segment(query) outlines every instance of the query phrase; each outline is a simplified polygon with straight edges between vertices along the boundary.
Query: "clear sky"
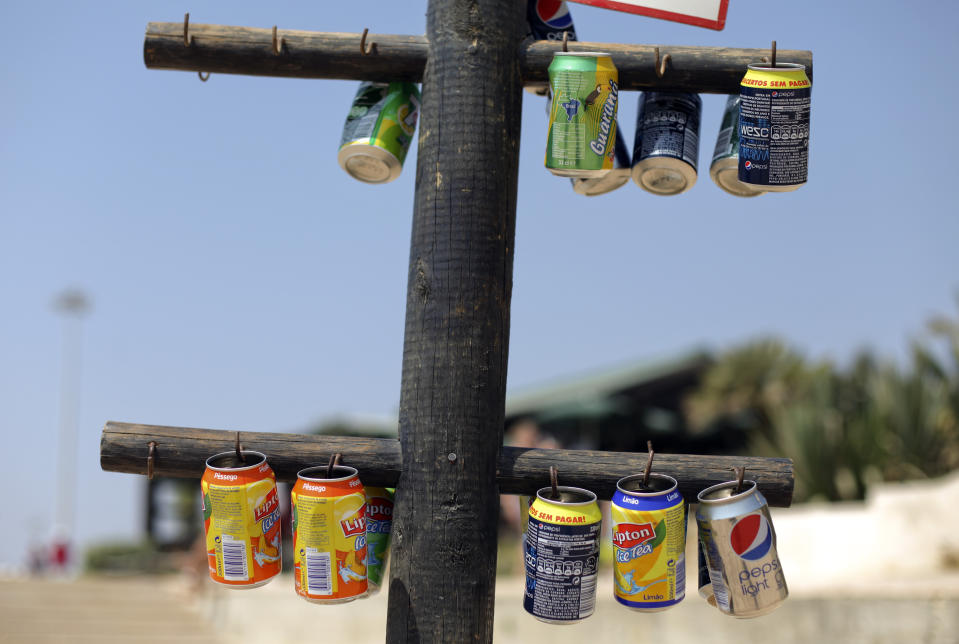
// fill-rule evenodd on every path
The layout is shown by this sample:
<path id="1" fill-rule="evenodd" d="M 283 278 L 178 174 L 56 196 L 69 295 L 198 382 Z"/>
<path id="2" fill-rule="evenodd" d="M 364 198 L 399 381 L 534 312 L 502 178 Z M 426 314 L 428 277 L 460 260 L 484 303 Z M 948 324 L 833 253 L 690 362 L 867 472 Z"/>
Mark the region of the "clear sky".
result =
<path id="1" fill-rule="evenodd" d="M 148 21 L 179 21 L 188 9 L 192 22 L 339 32 L 423 34 L 426 2 L 192 2 L 186 5 L 136 2 L 7 2 L 0 5 L 0 88 L 0 421 L 6 456 L 2 472 L 6 530 L 0 566 L 22 563 L 28 537 L 46 537 L 53 520 L 63 321 L 51 304 L 65 287 L 82 287 L 94 302 L 84 321 L 77 492 L 78 538 L 83 542 L 138 533 L 143 478 L 99 471 L 99 436 L 106 420 L 262 431 L 298 431 L 339 413 L 394 414 L 398 404 L 408 255 L 416 157 L 413 149 L 400 179 L 372 187 L 351 179 L 335 162 L 341 129 L 357 82 L 217 76 L 202 84 L 195 73 L 146 70 L 142 58 L 143 35 Z M 763 334 L 779 334 L 813 356 L 844 359 L 862 345 L 899 357 L 931 313 L 955 313 L 952 294 L 959 286 L 955 163 L 959 8 L 955 3 L 730 1 L 726 30 L 719 32 L 570 4 L 581 40 L 670 45 L 698 45 L 811 49 L 815 59 L 809 184 L 794 193 L 738 200 L 713 185 L 707 172 L 724 99 L 705 95 L 698 183 L 678 197 L 653 197 L 632 183 L 605 197 L 583 198 L 542 168 L 546 129 L 543 99 L 526 94 L 524 103 L 509 369 L 511 391 L 561 376 L 706 345 L 721 348 Z M 621 94 L 620 123 L 632 141 L 638 93 Z"/>

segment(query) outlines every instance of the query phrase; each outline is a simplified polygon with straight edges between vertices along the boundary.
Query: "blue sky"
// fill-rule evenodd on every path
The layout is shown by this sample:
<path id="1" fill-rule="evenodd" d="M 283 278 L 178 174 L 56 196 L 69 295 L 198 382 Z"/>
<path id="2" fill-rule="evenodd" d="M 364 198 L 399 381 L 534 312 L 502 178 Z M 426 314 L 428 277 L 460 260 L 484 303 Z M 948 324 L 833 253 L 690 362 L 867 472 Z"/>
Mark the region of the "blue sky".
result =
<path id="1" fill-rule="evenodd" d="M 341 32 L 424 33 L 426 2 L 194 2 L 189 3 L 3 3 L 0 16 L 7 29 L 0 45 L 0 419 L 8 455 L 1 480 L 13 542 L 0 551 L 0 566 L 20 563 L 28 536 L 46 536 L 53 517 L 63 320 L 51 308 L 56 294 L 71 285 L 88 291 L 94 307 L 84 321 L 77 497 L 80 542 L 137 533 L 142 478 L 99 471 L 98 437 L 106 420 L 264 431 L 297 431 L 341 413 L 393 414 L 398 404 L 406 282 L 416 157 L 414 148 L 398 181 L 374 187 L 350 179 L 335 163 L 341 128 L 357 82 L 216 76 L 201 84 L 194 73 L 146 70 L 142 61 L 143 34 L 148 21 L 180 21 L 187 10 L 194 22 Z M 745 200 L 726 195 L 710 181 L 707 170 L 725 98 L 705 95 L 698 183 L 687 194 L 663 199 L 631 184 L 603 198 L 581 198 L 541 166 L 546 132 L 543 99 L 527 95 L 524 103 L 509 369 L 511 391 L 565 375 L 703 346 L 721 348 L 763 334 L 779 334 L 813 356 L 843 359 L 863 345 L 899 357 L 931 313 L 955 313 L 953 294 L 959 286 L 955 185 L 957 16 L 955 3 L 922 3 L 923 12 L 901 3 L 775 3 L 733 0 L 722 33 L 570 4 L 582 41 L 721 46 L 811 49 L 815 60 L 809 183 L 795 193 Z M 632 140 L 638 93 L 622 94 L 619 120 Z"/>

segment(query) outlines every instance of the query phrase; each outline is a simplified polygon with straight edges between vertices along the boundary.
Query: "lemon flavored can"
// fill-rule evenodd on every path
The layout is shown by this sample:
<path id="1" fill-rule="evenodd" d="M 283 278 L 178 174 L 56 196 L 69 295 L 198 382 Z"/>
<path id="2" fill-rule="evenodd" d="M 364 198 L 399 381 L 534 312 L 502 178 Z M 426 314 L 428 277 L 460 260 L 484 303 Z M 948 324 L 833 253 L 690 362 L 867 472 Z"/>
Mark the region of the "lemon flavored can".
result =
<path id="1" fill-rule="evenodd" d="M 686 507 L 674 478 L 659 474 L 650 474 L 647 483 L 643 484 L 643 475 L 629 476 L 619 480 L 611 507 L 614 556 L 614 596 L 618 602 L 631 609 L 646 612 L 660 611 L 679 603 L 685 596 Z"/>
<path id="2" fill-rule="evenodd" d="M 618 73 L 609 54 L 594 52 L 556 52 L 549 68 L 550 91 L 552 96 L 545 159 L 545 165 L 553 174 L 572 177 L 600 177 L 614 168 L 616 133 L 616 118 L 618 107 Z"/>
<path id="3" fill-rule="evenodd" d="M 243 461 L 233 452 L 219 453 L 207 459 L 205 471 L 201 479 L 201 495 L 209 572 L 212 580 L 232 588 L 242 589 L 258 587 L 268 582 L 281 572 L 280 508 L 274 474 L 264 454 L 253 451 L 243 451 Z"/>
<path id="4" fill-rule="evenodd" d="M 676 195 L 688 190 L 696 183 L 702 103 L 698 94 L 674 92 L 644 92 L 640 94 L 632 162 L 632 177 L 635 183 L 648 192 L 660 195 Z"/>
<path id="5" fill-rule="evenodd" d="M 385 571 L 388 561 L 394 502 L 394 489 L 375 487 L 366 487 L 367 509 L 366 521 L 367 533 L 367 571 L 369 591 L 372 594 L 378 592 L 382 585 Z"/>
<path id="6" fill-rule="evenodd" d="M 788 63 L 777 63 L 774 67 L 769 65 L 749 65 L 740 87 L 741 101 L 739 123 L 740 142 L 738 176 L 740 181 L 765 191 L 793 191 L 807 181 L 811 94 L 811 85 L 803 65 Z"/>
<path id="7" fill-rule="evenodd" d="M 339 165 L 355 178 L 368 183 L 384 183 L 394 180 L 399 176 L 414 133 L 420 105 L 420 92 L 415 84 L 407 82 L 393 82 L 389 83 L 363 82 L 358 89 L 345 123 L 338 155 Z"/>
<path id="8" fill-rule="evenodd" d="M 328 604 L 343 603 L 365 596 L 368 590 L 367 567 L 366 496 L 356 468 L 338 465 L 331 468 L 324 466 L 307 468 L 299 472 L 291 494 L 293 530 L 294 564 L 294 584 L 296 593 L 308 601 Z"/>
<path id="9" fill-rule="evenodd" d="M 744 480 L 741 492 L 736 493 L 737 481 L 732 481 L 707 488 L 698 494 L 699 505 L 696 514 L 700 543 L 706 563 L 715 601 L 721 612 L 740 618 L 756 617 L 770 612 L 782 604 L 788 595 L 788 591 L 776 547 L 776 537 L 766 501 L 753 480 Z"/>
<path id="10" fill-rule="evenodd" d="M 710 168 L 710 175 L 715 184 L 727 193 L 741 197 L 752 197 L 763 194 L 763 190 L 756 186 L 739 181 L 738 175 L 740 139 L 739 132 L 739 117 L 741 97 L 737 95 L 729 95 L 726 102 Z"/>
<path id="11" fill-rule="evenodd" d="M 526 536 L 524 543 L 526 580 L 524 599 L 524 609 L 542 622 L 554 624 L 572 624 L 580 621 L 594 613 L 599 553 L 599 540 L 601 517 L 595 494 L 587 490 L 573 487 L 558 486 L 558 499 L 551 498 L 552 487 L 539 489 L 536 499 L 530 507 Z"/>

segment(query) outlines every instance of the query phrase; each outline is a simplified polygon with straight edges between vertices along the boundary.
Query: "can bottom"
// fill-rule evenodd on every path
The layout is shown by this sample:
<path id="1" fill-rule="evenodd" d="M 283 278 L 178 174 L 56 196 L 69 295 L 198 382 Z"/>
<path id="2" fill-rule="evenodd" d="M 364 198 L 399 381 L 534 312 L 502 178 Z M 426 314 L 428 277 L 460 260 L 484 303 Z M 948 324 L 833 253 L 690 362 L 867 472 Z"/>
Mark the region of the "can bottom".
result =
<path id="1" fill-rule="evenodd" d="M 371 143 L 369 139 L 362 139 L 348 144 L 341 147 L 338 153 L 338 163 L 346 172 L 356 179 L 369 183 L 387 183 L 398 178 L 402 170 L 402 165 L 395 155 L 388 151 Z"/>
<path id="2" fill-rule="evenodd" d="M 801 186 L 805 183 L 799 183 L 801 184 L 777 185 L 765 185 L 759 186 L 762 190 L 770 192 L 788 192 L 797 190 Z"/>
<path id="3" fill-rule="evenodd" d="M 772 612 L 784 603 L 785 597 L 781 600 L 768 606 L 745 613 L 738 613 L 726 612 L 721 610 L 724 614 L 729 615 L 738 619 L 749 619 L 766 615 Z"/>
<path id="4" fill-rule="evenodd" d="M 557 168 L 551 168 L 547 166 L 547 169 L 553 174 L 557 176 L 576 178 L 587 178 L 594 179 L 603 177 L 611 171 L 611 169 L 601 169 L 597 170 L 579 169 Z"/>
<path id="5" fill-rule="evenodd" d="M 623 168 L 609 170 L 604 176 L 597 178 L 581 178 L 583 177 L 572 178 L 573 190 L 577 193 L 586 196 L 596 196 L 613 191 L 621 187 L 629 181 L 630 177 L 630 173 L 629 169 Z"/>
<path id="6" fill-rule="evenodd" d="M 302 595 L 298 596 L 311 603 L 318 604 L 330 604 L 330 605 L 347 603 L 358 599 L 368 597 L 368 591 L 361 594 L 345 598 L 335 598 L 327 599 L 313 598 Z"/>
<path id="7" fill-rule="evenodd" d="M 266 579 L 254 583 L 246 584 L 238 584 L 225 582 L 214 578 L 210 576 L 211 581 L 223 587 L 238 590 L 247 590 L 261 587 L 275 579 L 279 574 L 279 572 Z"/>
<path id="8" fill-rule="evenodd" d="M 638 602 L 631 602 L 622 598 L 618 595 L 614 594 L 615 599 L 624 607 L 637 612 L 651 613 L 665 611 L 675 606 L 685 598 L 685 595 L 675 599 L 662 602 L 656 602 L 651 605 L 643 605 Z"/>
<path id="9" fill-rule="evenodd" d="M 534 618 L 541 622 L 554 625 L 571 625 L 579 623 L 585 620 L 586 618 L 581 618 L 573 620 L 561 620 L 551 619 L 539 616 L 533 615 Z"/>
<path id="10" fill-rule="evenodd" d="M 696 169 L 684 161 L 670 157 L 649 157 L 638 162 L 632 169 L 632 177 L 634 182 L 645 190 L 654 194 L 666 196 L 680 194 L 688 190 L 695 184 L 697 177 Z"/>
<path id="11" fill-rule="evenodd" d="M 715 161 L 710 168 L 710 176 L 716 185 L 729 194 L 740 197 L 754 197 L 764 193 L 764 190 L 757 186 L 739 181 L 738 176 L 738 157 L 728 157 Z"/>

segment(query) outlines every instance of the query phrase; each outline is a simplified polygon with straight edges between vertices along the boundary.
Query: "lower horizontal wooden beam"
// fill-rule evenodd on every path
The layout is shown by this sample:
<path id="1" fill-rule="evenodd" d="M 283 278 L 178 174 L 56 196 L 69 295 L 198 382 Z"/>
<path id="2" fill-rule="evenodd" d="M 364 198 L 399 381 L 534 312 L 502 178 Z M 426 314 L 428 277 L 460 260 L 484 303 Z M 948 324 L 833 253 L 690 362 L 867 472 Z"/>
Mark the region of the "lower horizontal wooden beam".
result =
<path id="1" fill-rule="evenodd" d="M 105 424 L 101 439 L 101 466 L 103 470 L 146 475 L 150 441 L 156 441 L 154 472 L 156 476 L 201 478 L 208 456 L 234 449 L 236 431 L 173 427 L 115 422 Z M 521 448 L 505 446 L 501 449 L 497 471 L 497 482 L 500 492 L 506 494 L 530 494 L 549 484 L 549 465 L 557 466 L 561 484 L 590 489 L 602 499 L 611 499 L 617 479 L 642 472 L 646 462 L 646 453 Z M 333 453 L 343 453 L 343 463 L 357 468 L 365 485 L 395 486 L 400 474 L 401 456 L 399 441 L 384 439 L 256 432 L 239 432 L 243 448 L 265 453 L 279 480 L 293 482 L 299 470 L 309 466 L 325 464 Z M 794 484 L 793 465 L 791 459 L 754 457 L 669 454 L 656 453 L 652 471 L 676 477 L 684 498 L 691 500 L 704 488 L 733 478 L 731 467 L 746 466 L 746 478 L 756 480 L 761 491 L 771 506 L 786 507 L 791 504 Z M 436 457 L 442 461 L 449 461 L 449 454 Z M 455 459 L 468 457 L 456 454 Z"/>

